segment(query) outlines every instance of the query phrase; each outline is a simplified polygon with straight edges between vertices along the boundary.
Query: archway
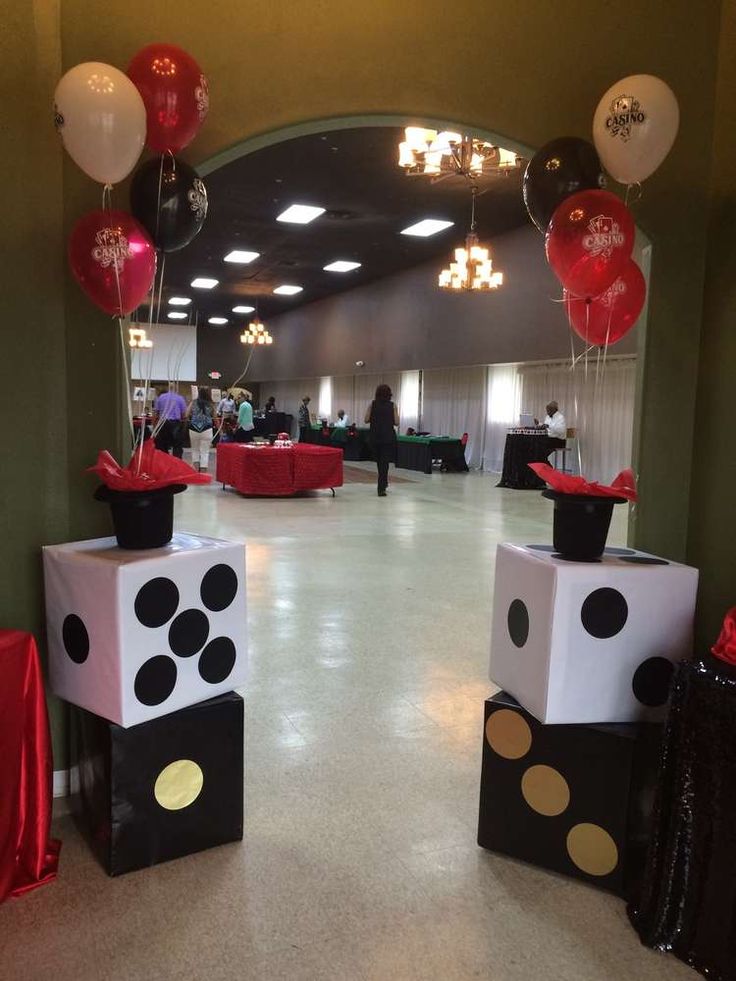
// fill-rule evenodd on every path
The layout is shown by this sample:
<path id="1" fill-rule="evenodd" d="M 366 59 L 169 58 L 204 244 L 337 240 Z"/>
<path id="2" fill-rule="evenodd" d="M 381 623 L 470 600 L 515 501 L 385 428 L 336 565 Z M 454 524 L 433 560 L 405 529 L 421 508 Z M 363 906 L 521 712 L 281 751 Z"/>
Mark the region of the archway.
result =
<path id="1" fill-rule="evenodd" d="M 397 128 L 402 125 L 413 123 L 434 128 L 461 130 L 474 136 L 512 149 L 528 158 L 533 152 L 527 146 L 488 130 L 440 118 L 411 116 L 395 114 L 387 115 L 370 114 L 358 116 L 333 117 L 306 121 L 277 129 L 254 137 L 247 138 L 204 162 L 200 168 L 203 173 L 210 175 L 229 168 L 235 180 L 238 171 L 232 171 L 232 165 L 244 158 L 263 152 L 266 159 L 268 151 L 283 144 L 292 145 L 295 155 L 313 137 L 324 134 L 368 132 L 373 129 Z M 514 361 L 562 359 L 569 350 L 566 329 L 560 316 L 559 336 L 563 343 L 554 355 L 549 352 L 517 357 L 507 350 L 495 357 L 479 358 L 484 363 Z M 645 316 L 642 317 L 638 335 L 639 358 L 637 363 L 638 379 L 637 388 L 642 389 Z M 544 301 L 548 311 L 559 310 L 550 302 L 559 295 L 559 287 L 554 279 L 543 285 L 549 296 Z M 530 238 L 535 243 L 532 252 L 535 261 L 542 261 L 543 241 L 527 224 Z M 647 261 L 649 256 L 647 238 L 641 233 L 637 257 L 641 260 L 642 249 L 646 250 Z M 392 370 L 422 367 L 421 364 L 404 365 L 397 362 L 389 366 Z M 594 472 L 597 479 L 605 479 L 613 473 Z M 509 424 L 518 419 L 518 415 L 508 419 Z M 620 465 L 629 464 L 629 455 Z M 613 349 L 611 355 L 621 353 L 619 349 Z M 521 194 L 519 190 L 519 206 L 521 210 Z M 328 374 L 335 369 L 325 367 Z M 477 361 L 457 362 L 469 364 Z M 386 159 L 386 166 L 392 166 Z"/>

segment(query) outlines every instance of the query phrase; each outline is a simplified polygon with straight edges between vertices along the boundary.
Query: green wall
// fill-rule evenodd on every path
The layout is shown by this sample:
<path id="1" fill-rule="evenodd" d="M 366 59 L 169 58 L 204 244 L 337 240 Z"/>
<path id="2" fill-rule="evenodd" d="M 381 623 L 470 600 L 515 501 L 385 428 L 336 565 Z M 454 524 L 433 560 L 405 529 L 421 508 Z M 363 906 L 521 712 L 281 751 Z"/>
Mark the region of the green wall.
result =
<path id="1" fill-rule="evenodd" d="M 117 342 L 112 323 L 85 301 L 64 270 L 64 238 L 74 218 L 99 202 L 99 190 L 63 158 L 51 126 L 51 99 L 58 72 L 83 60 L 106 60 L 124 69 L 136 49 L 156 38 L 180 44 L 196 55 L 209 76 L 213 110 L 188 158 L 195 163 L 211 160 L 254 136 L 310 120 L 377 114 L 404 114 L 452 120 L 497 133 L 508 142 L 534 147 L 559 134 L 587 135 L 598 96 L 618 77 L 643 70 L 665 77 L 677 94 L 682 112 L 681 134 L 668 160 L 646 184 L 635 216 L 654 244 L 649 321 L 643 363 L 639 457 L 642 496 L 633 533 L 638 545 L 682 557 L 687 539 L 691 459 L 708 220 L 708 154 L 711 147 L 720 3 L 708 0 L 695 6 L 685 0 L 620 0 L 615 4 L 580 0 L 543 4 L 536 0 L 469 0 L 453 5 L 443 0 L 377 0 L 357 6 L 334 0 L 316 2 L 211 0 L 204 6 L 191 0 L 130 0 L 105 17 L 97 0 L 4 0 L 2 79 L 10 125 L 5 136 L 6 240 L 13 252 L 3 266 L 3 378 L 6 392 L 29 388 L 49 397 L 23 400 L 23 416 L 4 459 L 2 624 L 38 629 L 40 617 L 39 546 L 44 542 L 99 534 L 108 520 L 90 500 L 91 482 L 80 472 L 102 446 L 118 446 L 120 425 Z M 728 286 L 709 257 L 708 283 L 714 312 L 705 353 L 725 386 L 729 368 L 721 359 Z M 712 505 L 700 494 L 692 514 L 691 548 L 697 551 L 703 509 Z M 725 432 L 729 421 L 707 397 L 700 414 Z M 117 204 L 125 205 L 124 187 L 116 193 Z M 716 582 L 716 564 L 703 582 Z"/>
<path id="2" fill-rule="evenodd" d="M 40 636 L 42 621 L 40 543 L 64 540 L 68 534 L 66 373 L 65 368 L 64 258 L 62 220 L 62 162 L 49 110 L 49 96 L 60 70 L 59 4 L 52 1 L 34 8 L 31 3 L 5 3 L 0 38 L 0 89 L 4 94 L 2 171 L 3 177 L 2 315 L 0 365 L 6 413 L 0 479 L 0 627 L 28 629 Z M 55 729 L 62 725 L 63 707 L 53 699 L 49 700 Z"/>
<path id="3" fill-rule="evenodd" d="M 699 640 L 702 647 L 712 644 L 716 637 L 725 611 L 736 604 L 736 439 L 734 424 L 736 389 L 736 123 L 734 100 L 736 92 L 736 0 L 724 0 L 719 56 L 714 138 L 712 152 L 712 194 L 709 213 L 709 233 L 703 314 L 700 378 L 696 418 L 696 432 L 689 534 L 689 559 L 701 568 L 701 585 L 699 603 Z"/>

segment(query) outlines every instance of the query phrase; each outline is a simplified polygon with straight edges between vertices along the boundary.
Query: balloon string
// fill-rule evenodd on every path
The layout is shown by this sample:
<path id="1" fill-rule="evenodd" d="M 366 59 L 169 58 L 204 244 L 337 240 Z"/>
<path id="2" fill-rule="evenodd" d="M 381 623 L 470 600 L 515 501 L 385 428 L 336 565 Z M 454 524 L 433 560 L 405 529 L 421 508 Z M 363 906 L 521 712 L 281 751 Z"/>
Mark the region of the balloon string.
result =
<path id="1" fill-rule="evenodd" d="M 163 169 L 164 165 L 165 154 L 162 153 L 160 160 L 159 176 L 157 196 L 156 217 L 156 231 L 155 242 L 158 246 L 160 227 L 160 214 L 162 190 Z"/>
<path id="2" fill-rule="evenodd" d="M 125 398 L 132 445 L 135 445 L 135 431 L 133 421 L 133 417 L 131 393 L 131 380 L 128 365 L 128 353 L 125 342 L 123 318 L 121 315 L 118 319 L 119 333 L 121 344 L 122 371 L 125 388 Z"/>
<path id="3" fill-rule="evenodd" d="M 637 203 L 641 200 L 642 194 L 642 187 L 641 182 L 637 181 L 626 185 L 625 199 L 624 202 L 627 207 L 629 204 L 629 199 L 632 188 L 637 189 L 637 195 L 631 202 L 632 205 Z"/>
<path id="4" fill-rule="evenodd" d="M 156 325 L 160 324 L 160 314 L 165 267 L 165 253 L 161 252 L 161 259 L 156 317 Z M 154 299 L 156 291 L 156 278 L 154 275 L 149 313 L 149 329 L 153 332 L 153 311 Z M 165 420 L 159 419 L 152 428 L 151 438 L 154 438 L 160 431 Z M 146 380 L 146 391 L 150 386 L 150 376 L 152 372 L 153 360 L 153 349 L 152 347 L 149 362 L 148 376 Z M 142 443 L 141 445 L 141 457 L 142 455 Z"/>
<path id="5" fill-rule="evenodd" d="M 573 387 L 573 403 L 575 422 L 577 431 L 576 438 L 576 454 L 579 474 L 583 474 L 581 443 L 579 435 L 580 429 L 578 391 L 578 378 L 576 372 L 576 365 L 582 356 L 576 357 L 575 353 L 574 338 L 575 334 L 572 328 L 572 324 L 570 310 L 571 300 L 570 293 L 563 294 L 563 302 L 566 303 L 568 316 L 571 351 L 571 362 L 570 369 L 572 373 Z"/>
<path id="6" fill-rule="evenodd" d="M 118 262 L 117 256 L 113 256 L 112 267 L 114 272 L 118 302 L 118 322 L 121 345 L 122 372 L 125 388 L 125 400 L 131 440 L 134 446 L 135 440 L 135 432 L 133 422 L 133 414 L 131 392 L 131 381 L 128 360 L 128 353 L 125 343 L 123 320 L 124 316 Z M 109 222 L 112 226 L 112 185 L 108 183 L 103 186 L 102 198 L 103 208 L 107 213 Z"/>
<path id="7" fill-rule="evenodd" d="M 160 319 L 162 296 L 165 268 L 166 253 L 162 251 L 161 268 L 156 315 L 156 324 L 160 323 Z"/>

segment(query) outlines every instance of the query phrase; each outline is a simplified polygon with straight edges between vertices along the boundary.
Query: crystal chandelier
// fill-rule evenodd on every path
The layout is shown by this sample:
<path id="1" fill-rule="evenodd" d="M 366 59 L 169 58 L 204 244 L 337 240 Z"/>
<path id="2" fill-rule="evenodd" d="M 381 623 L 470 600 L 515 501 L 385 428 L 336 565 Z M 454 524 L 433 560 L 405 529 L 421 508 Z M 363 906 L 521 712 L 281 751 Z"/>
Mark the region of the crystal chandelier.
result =
<path id="1" fill-rule="evenodd" d="M 248 328 L 244 330 L 240 337 L 241 343 L 251 345 L 257 344 L 262 345 L 272 345 L 273 339 L 263 323 L 256 317 L 253 321 L 249 323 Z"/>
<path id="2" fill-rule="evenodd" d="M 480 291 L 495 289 L 503 284 L 503 273 L 493 271 L 489 249 L 480 245 L 475 229 L 475 203 L 477 189 L 474 185 L 472 192 L 471 226 L 465 240 L 465 247 L 460 247 L 454 250 L 455 261 L 450 263 L 449 268 L 442 270 L 437 281 L 441 289 L 453 290 Z"/>
<path id="3" fill-rule="evenodd" d="M 147 338 L 146 330 L 144 329 L 129 327 L 129 345 L 131 348 L 150 349 L 153 347 L 153 341 Z"/>
<path id="4" fill-rule="evenodd" d="M 495 146 L 487 141 L 449 131 L 440 132 L 422 127 L 405 127 L 405 140 L 399 144 L 399 165 L 410 175 L 421 175 L 430 176 L 434 182 L 453 175 L 475 179 L 491 171 L 504 171 L 514 169 L 521 165 L 521 159 L 514 152 Z"/>

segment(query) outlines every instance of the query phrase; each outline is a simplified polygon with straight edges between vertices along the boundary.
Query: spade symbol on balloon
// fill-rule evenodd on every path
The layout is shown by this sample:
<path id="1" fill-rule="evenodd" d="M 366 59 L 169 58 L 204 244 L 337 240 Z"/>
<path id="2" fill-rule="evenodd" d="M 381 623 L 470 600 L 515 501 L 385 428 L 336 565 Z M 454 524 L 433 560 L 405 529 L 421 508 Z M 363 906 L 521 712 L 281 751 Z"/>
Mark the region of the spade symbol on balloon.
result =
<path id="1" fill-rule="evenodd" d="M 166 154 L 142 165 L 136 172 L 132 180 L 130 193 L 131 211 L 136 218 L 148 231 L 157 249 L 167 252 L 175 252 L 187 246 L 200 231 L 206 218 L 208 202 L 205 185 L 195 170 L 172 155 Z"/>

